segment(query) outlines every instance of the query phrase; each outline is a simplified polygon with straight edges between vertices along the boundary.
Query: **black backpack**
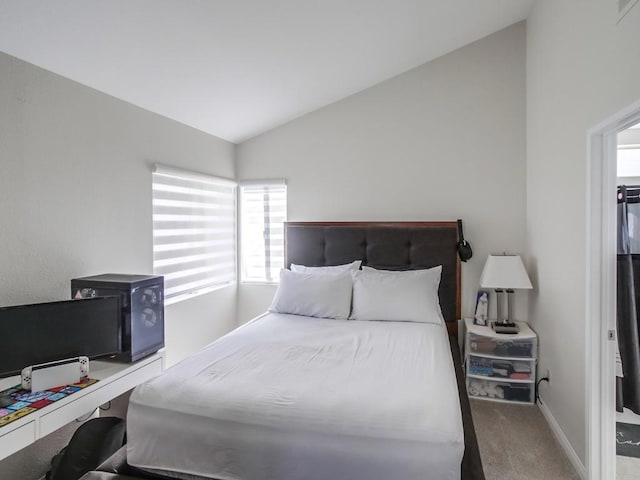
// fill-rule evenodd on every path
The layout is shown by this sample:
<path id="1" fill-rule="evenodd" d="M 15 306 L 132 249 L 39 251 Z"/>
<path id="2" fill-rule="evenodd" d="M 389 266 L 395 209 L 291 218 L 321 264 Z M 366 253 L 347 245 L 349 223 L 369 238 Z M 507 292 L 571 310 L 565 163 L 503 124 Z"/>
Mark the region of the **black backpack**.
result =
<path id="1" fill-rule="evenodd" d="M 45 476 L 45 480 L 77 480 L 86 473 L 94 469 L 126 443 L 125 421 L 116 417 L 99 417 L 87 421 L 76 430 L 67 446 L 54 457 L 51 462 L 51 469 Z"/>

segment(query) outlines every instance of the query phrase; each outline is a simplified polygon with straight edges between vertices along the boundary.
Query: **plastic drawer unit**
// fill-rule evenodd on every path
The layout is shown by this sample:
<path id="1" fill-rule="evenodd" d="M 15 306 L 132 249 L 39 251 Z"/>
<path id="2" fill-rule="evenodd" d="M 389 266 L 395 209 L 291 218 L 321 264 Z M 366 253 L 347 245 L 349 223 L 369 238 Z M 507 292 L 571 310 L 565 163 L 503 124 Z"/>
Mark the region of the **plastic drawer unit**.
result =
<path id="1" fill-rule="evenodd" d="M 495 401 L 525 403 L 535 403 L 536 364 L 537 356 L 537 336 L 525 322 L 518 322 L 519 330 L 518 334 L 497 334 L 490 327 L 474 325 L 472 319 L 465 319 L 466 334 L 465 339 L 465 361 L 466 383 L 468 393 L 471 397 Z"/>

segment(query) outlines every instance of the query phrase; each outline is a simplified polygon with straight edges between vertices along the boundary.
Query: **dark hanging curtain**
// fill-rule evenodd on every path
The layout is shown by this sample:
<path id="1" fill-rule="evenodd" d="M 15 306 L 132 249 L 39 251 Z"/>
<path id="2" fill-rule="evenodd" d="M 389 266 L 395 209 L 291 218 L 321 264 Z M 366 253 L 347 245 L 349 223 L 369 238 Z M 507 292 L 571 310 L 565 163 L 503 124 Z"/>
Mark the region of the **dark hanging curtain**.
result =
<path id="1" fill-rule="evenodd" d="M 618 214 L 617 251 L 617 330 L 618 342 L 623 378 L 617 377 L 617 408 L 620 412 L 623 406 L 640 415 L 640 338 L 639 334 L 640 306 L 640 186 L 619 186 L 618 191 L 618 198 L 617 209 Z"/>

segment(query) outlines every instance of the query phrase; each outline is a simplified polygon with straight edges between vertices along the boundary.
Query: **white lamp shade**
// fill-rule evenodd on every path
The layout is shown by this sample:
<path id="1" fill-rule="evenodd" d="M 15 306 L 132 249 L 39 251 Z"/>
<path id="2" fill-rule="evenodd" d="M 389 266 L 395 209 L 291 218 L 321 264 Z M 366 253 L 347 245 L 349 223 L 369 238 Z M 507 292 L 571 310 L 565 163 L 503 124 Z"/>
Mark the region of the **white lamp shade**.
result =
<path id="1" fill-rule="evenodd" d="M 529 289 L 533 288 L 521 259 L 519 255 L 489 255 L 486 262 L 481 276 L 480 283 L 481 287 L 485 288 L 504 289 Z"/>

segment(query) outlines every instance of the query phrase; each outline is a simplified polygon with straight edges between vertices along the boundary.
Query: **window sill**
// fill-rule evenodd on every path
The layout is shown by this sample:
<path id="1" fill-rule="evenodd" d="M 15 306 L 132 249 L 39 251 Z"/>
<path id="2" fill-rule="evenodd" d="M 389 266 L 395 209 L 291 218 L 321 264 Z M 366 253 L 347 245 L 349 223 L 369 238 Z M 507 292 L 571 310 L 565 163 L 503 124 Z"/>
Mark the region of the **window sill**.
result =
<path id="1" fill-rule="evenodd" d="M 165 298 L 164 306 L 167 306 L 182 302 L 182 301 L 194 298 L 215 291 L 223 289 L 236 284 L 236 282 L 231 282 L 220 285 L 216 285 L 185 293 L 169 298 Z"/>

